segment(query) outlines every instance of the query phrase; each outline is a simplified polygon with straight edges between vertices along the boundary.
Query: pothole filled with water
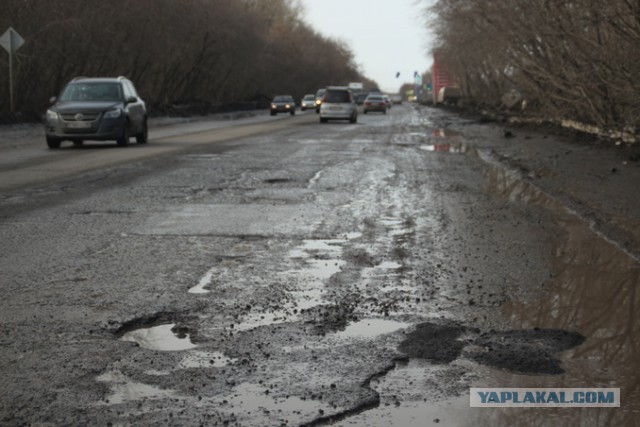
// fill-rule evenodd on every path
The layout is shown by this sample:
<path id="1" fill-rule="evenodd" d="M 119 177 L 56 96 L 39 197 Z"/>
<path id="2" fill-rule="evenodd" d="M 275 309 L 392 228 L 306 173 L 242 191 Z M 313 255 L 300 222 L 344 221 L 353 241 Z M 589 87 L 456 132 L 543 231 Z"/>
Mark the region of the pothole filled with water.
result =
<path id="1" fill-rule="evenodd" d="M 105 398 L 104 403 L 111 405 L 119 404 L 132 401 L 154 399 L 161 399 L 173 397 L 175 394 L 175 390 L 166 390 L 146 384 L 135 382 L 117 370 L 100 375 L 96 379 L 97 381 L 110 384 L 111 388 L 111 394 Z"/>
<path id="2" fill-rule="evenodd" d="M 468 152 L 467 146 L 462 144 L 440 143 L 433 144 L 428 144 L 420 146 L 420 149 L 431 152 L 445 152 L 457 154 L 462 154 Z"/>
<path id="3" fill-rule="evenodd" d="M 336 333 L 335 336 L 339 338 L 374 338 L 378 336 L 395 332 L 410 327 L 412 324 L 384 319 L 368 318 L 350 324 L 342 331 Z"/>
<path id="4" fill-rule="evenodd" d="M 188 350 L 198 347 L 192 343 L 187 333 L 176 333 L 175 328 L 176 324 L 172 323 L 150 327 L 142 328 L 125 333 L 120 339 L 123 341 L 134 342 L 144 348 L 159 351 L 179 351 Z"/>
<path id="5" fill-rule="evenodd" d="M 288 290 L 290 299 L 279 309 L 268 312 L 253 312 L 246 315 L 239 324 L 234 326 L 235 330 L 242 331 L 250 330 L 258 327 L 299 320 L 299 316 L 302 311 L 326 304 L 325 298 L 326 294 L 325 284 L 334 275 L 341 272 L 347 262 L 341 259 L 344 245 L 350 240 L 359 238 L 363 235 L 359 232 L 351 232 L 344 235 L 347 239 L 315 239 L 305 240 L 298 246 L 289 251 L 288 256 L 296 263 L 296 268 L 279 273 L 279 276 L 292 280 L 296 285 Z"/>

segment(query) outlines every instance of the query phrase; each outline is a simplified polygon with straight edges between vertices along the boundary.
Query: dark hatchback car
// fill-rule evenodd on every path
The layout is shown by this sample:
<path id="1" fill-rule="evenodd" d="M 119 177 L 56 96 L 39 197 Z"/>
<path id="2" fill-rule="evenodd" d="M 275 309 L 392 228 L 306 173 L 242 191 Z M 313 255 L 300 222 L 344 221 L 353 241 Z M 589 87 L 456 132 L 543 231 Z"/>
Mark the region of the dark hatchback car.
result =
<path id="1" fill-rule="evenodd" d="M 280 112 L 288 113 L 294 116 L 296 107 L 295 101 L 292 96 L 288 95 L 279 95 L 274 97 L 271 103 L 271 107 L 270 111 L 272 116 Z"/>
<path id="2" fill-rule="evenodd" d="M 71 141 L 76 145 L 80 145 L 86 140 L 115 140 L 119 146 L 128 145 L 131 136 L 135 136 L 138 143 L 142 144 L 147 142 L 148 138 L 146 103 L 139 96 L 132 82 L 124 77 L 112 78 L 94 78 L 78 77 L 68 83 L 57 98 L 52 98 L 53 105 L 47 110 L 45 120 L 47 145 L 51 148 L 59 148 L 63 140 Z"/>

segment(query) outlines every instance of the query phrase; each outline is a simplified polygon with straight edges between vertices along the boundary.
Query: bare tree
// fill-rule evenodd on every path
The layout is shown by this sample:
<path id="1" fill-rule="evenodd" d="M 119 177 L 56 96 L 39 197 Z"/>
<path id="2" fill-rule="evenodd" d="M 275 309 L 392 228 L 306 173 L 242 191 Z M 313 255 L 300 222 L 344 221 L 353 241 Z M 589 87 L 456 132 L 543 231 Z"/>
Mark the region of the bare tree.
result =
<path id="1" fill-rule="evenodd" d="M 108 2 L 94 0 L 3 0 L 0 28 L 14 27 L 27 41 L 16 57 L 16 107 L 20 110 L 43 111 L 47 106 L 49 97 L 57 93 L 74 76 L 110 76 L 125 75 L 132 79 L 149 104 L 159 110 L 165 110 L 175 103 L 200 103 L 213 108 L 284 92 L 299 96 L 331 83 L 363 78 L 354 63 L 352 52 L 342 44 L 319 35 L 302 20 L 300 4 L 294 0 L 114 0 Z M 0 111 L 7 109 L 8 85 L 6 73 L 0 73 Z M 7 58 L 0 55 L 0 67 L 8 67 Z"/>
<path id="2" fill-rule="evenodd" d="M 638 78 L 640 74 L 640 2 L 628 0 L 612 0 L 606 4 L 593 0 L 574 0 L 567 2 L 555 2 L 548 0 L 438 0 L 427 12 L 431 17 L 430 22 L 438 39 L 438 48 L 446 50 L 463 84 L 463 92 L 475 104 L 499 106 L 501 96 L 507 89 L 515 89 L 521 92 L 538 107 L 538 112 L 547 117 L 561 117 L 585 122 L 606 128 L 638 127 L 640 118 L 640 94 Z"/>

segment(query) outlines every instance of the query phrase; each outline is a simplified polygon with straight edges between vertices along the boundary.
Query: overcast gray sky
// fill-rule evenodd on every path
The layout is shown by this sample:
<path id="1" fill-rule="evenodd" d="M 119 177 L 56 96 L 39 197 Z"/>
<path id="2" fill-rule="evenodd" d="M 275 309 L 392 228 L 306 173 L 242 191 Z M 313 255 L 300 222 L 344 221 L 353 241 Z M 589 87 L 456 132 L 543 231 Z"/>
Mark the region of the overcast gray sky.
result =
<path id="1" fill-rule="evenodd" d="M 430 39 L 422 12 L 425 1 L 407 0 L 299 0 L 305 9 L 306 21 L 321 34 L 342 40 L 349 45 L 355 56 L 356 61 L 366 76 L 378 82 L 382 91 L 396 92 L 404 82 L 413 82 L 413 71 L 424 72 L 431 66 L 431 59 L 428 50 L 430 46 Z M 401 72 L 400 78 L 396 79 L 397 71 Z"/>

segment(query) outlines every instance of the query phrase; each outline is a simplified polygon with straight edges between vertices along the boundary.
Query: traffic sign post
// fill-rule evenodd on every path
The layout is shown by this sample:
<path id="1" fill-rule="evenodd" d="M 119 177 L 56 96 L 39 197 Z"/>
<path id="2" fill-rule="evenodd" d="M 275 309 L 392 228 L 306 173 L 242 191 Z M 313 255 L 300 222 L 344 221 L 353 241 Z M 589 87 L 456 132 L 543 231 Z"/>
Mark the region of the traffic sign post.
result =
<path id="1" fill-rule="evenodd" d="M 13 112 L 14 108 L 13 89 L 13 69 L 12 63 L 13 53 L 19 49 L 24 43 L 24 39 L 11 27 L 0 37 L 0 44 L 9 54 L 9 78 L 10 108 L 10 112 Z"/>

